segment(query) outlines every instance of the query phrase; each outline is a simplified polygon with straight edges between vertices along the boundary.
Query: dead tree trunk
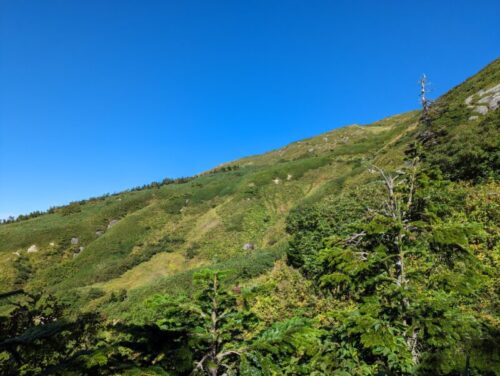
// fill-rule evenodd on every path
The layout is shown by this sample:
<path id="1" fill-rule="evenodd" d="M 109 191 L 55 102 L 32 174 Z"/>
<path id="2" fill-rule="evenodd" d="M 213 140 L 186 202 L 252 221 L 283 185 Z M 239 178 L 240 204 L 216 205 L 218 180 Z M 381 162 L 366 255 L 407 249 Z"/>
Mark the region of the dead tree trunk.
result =
<path id="1" fill-rule="evenodd" d="M 422 114 L 421 118 L 423 122 L 427 125 L 431 124 L 430 123 L 430 119 L 429 110 L 431 104 L 431 100 L 429 100 L 427 96 L 429 91 L 429 87 L 428 89 L 429 84 L 427 78 L 427 77 L 424 73 L 421 77 L 420 82 L 420 100 L 422 108 Z"/>

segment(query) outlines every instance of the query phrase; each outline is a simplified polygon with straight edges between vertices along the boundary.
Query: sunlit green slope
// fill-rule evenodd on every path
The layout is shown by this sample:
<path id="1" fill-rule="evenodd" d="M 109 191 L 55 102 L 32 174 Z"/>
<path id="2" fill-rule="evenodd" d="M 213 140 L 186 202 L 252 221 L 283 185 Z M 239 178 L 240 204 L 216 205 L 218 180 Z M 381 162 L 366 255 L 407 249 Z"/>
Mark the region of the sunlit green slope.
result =
<path id="1" fill-rule="evenodd" d="M 436 129 L 426 136 L 418 126 L 420 113 L 415 111 L 387 118 L 367 126 L 353 125 L 290 144 L 280 149 L 228 163 L 186 181 L 152 187 L 91 200 L 57 209 L 49 214 L 0 226 L 0 292 L 19 288 L 32 289 L 39 288 L 62 297 L 74 306 L 89 309 L 100 305 L 112 314 L 117 314 L 142 301 L 144 297 L 161 290 L 173 292 L 189 288 L 190 272 L 204 265 L 232 270 L 235 275 L 251 278 L 270 268 L 276 259 L 283 255 L 286 244 L 285 220 L 291 209 L 336 195 L 347 189 L 354 189 L 375 178 L 366 171 L 371 164 L 386 168 L 397 167 L 403 163 L 405 149 L 417 137 L 428 137 L 429 156 L 453 167 L 454 156 L 466 153 L 454 140 L 466 144 L 472 137 L 481 138 L 479 148 L 472 151 L 478 162 L 494 168 L 496 161 L 491 159 L 498 144 L 498 108 L 477 109 L 484 105 L 489 106 L 500 79 L 500 61 L 496 60 L 481 72 L 440 99 L 440 118 L 453 120 L 434 122 Z M 481 148 L 487 148 L 488 160 L 481 159 Z"/>

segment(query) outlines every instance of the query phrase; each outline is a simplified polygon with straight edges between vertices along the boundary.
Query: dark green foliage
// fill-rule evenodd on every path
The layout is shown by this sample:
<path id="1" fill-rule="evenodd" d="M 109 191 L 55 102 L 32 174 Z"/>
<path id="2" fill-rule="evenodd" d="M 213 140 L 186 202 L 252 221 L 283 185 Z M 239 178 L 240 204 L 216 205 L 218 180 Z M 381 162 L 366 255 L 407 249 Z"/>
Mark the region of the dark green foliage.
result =
<path id="1" fill-rule="evenodd" d="M 241 357 L 240 374 L 261 376 L 274 375 L 295 375 L 328 374 L 332 372 L 331 364 L 333 359 L 329 359 L 329 350 L 325 338 L 326 331 L 317 328 L 308 320 L 296 316 L 286 321 L 278 322 L 258 335 L 256 339 L 249 344 L 248 349 Z"/>
<path id="2" fill-rule="evenodd" d="M 211 170 L 210 173 L 211 174 L 215 174 L 221 172 L 237 171 L 240 167 L 239 165 L 227 165 L 225 166 L 219 167 Z"/>
<path id="3" fill-rule="evenodd" d="M 336 207 L 325 207 L 320 215 L 313 211 L 297 218 L 290 217 L 289 230 L 294 236 L 288 255 L 290 262 L 299 267 L 325 291 L 341 303 L 330 315 L 335 325 L 330 340 L 339 346 L 334 353 L 336 368 L 352 374 L 427 374 L 431 369 L 433 374 L 459 373 L 464 368 L 467 354 L 471 369 L 487 371 L 495 361 L 491 355 L 480 364 L 475 357 L 484 357 L 485 353 L 477 354 L 474 344 L 492 340 L 496 332 L 481 316 L 474 312 L 478 298 L 483 290 L 490 265 L 481 262 L 473 250 L 482 249 L 494 252 L 494 245 L 489 243 L 483 225 L 466 217 L 466 190 L 453 184 L 437 180 L 429 180 L 428 176 L 410 166 L 410 170 L 392 175 L 381 172 L 387 192 L 379 207 L 373 206 L 363 215 L 356 215 L 354 221 L 342 221 L 345 227 L 336 227 L 331 219 L 338 215 Z M 362 367 L 355 371 L 354 364 Z"/>
<path id="4" fill-rule="evenodd" d="M 110 302 L 114 303 L 121 302 L 122 302 L 127 299 L 127 290 L 125 289 L 121 289 L 117 292 L 115 292 L 113 291 L 110 296 Z"/>
<path id="5" fill-rule="evenodd" d="M 16 258 L 14 262 L 14 267 L 16 271 L 16 276 L 14 282 L 14 287 L 21 287 L 27 282 L 31 275 L 32 269 L 30 261 L 25 255 L 21 255 Z"/>
<path id="6" fill-rule="evenodd" d="M 166 235 L 158 241 L 145 247 L 140 253 L 130 254 L 125 257 L 123 261 L 118 268 L 117 273 L 123 273 L 137 265 L 149 260 L 155 255 L 160 252 L 173 252 L 174 248 L 185 241 L 181 238 L 174 237 L 170 235 Z"/>
<path id="7" fill-rule="evenodd" d="M 58 210 L 62 216 L 66 216 L 72 214 L 78 213 L 81 212 L 81 206 L 79 202 L 73 202 L 68 205 L 63 207 Z"/>
<path id="8" fill-rule="evenodd" d="M 198 255 L 199 251 L 199 245 L 195 243 L 195 244 L 190 245 L 186 251 L 185 257 L 187 258 L 185 259 L 191 259 Z"/>
<path id="9" fill-rule="evenodd" d="M 64 318 L 64 306 L 52 297 L 38 294 L 32 295 L 25 295 L 21 299 L 11 302 L 15 307 L 10 313 L 8 317 L 0 317 L 0 372 L 4 375 L 55 375 L 64 374 L 69 370 L 83 370 L 78 361 L 79 356 L 89 352 L 93 342 L 93 337 L 98 327 L 98 317 L 94 314 L 83 314 L 75 319 Z"/>
<path id="10" fill-rule="evenodd" d="M 190 297 L 184 296 L 174 297 L 166 295 L 157 295 L 144 304 L 151 315 L 145 314 L 146 323 L 138 325 L 123 324 L 113 325 L 110 329 L 114 336 L 98 351 L 88 356 L 89 361 L 98 357 L 97 353 L 104 355 L 98 365 L 106 371 L 120 369 L 146 368 L 155 365 L 169 375 L 206 374 L 216 376 L 237 368 L 241 350 L 234 345 L 243 342 L 242 334 L 253 322 L 252 318 L 246 311 L 238 308 L 236 296 L 223 285 L 223 273 L 206 270 L 194 274 L 193 281 L 197 291 Z"/>
<path id="11" fill-rule="evenodd" d="M 167 213 L 172 214 L 179 214 L 182 208 L 186 205 L 187 205 L 189 199 L 185 196 L 180 196 L 182 197 L 173 197 L 168 200 L 163 206 L 164 209 Z"/>
<path id="12" fill-rule="evenodd" d="M 365 215 L 367 208 L 377 206 L 378 187 L 373 185 L 351 190 L 326 203 L 297 208 L 287 217 L 287 232 L 292 235 L 287 253 L 288 260 L 294 267 L 301 267 L 305 274 L 313 278 L 318 269 L 318 250 L 323 248 L 328 237 L 333 234 L 344 235 L 351 233 L 353 223 Z"/>
<path id="13" fill-rule="evenodd" d="M 86 365 L 98 374 L 109 375 L 120 373 L 132 374 L 136 373 L 141 375 L 148 370 L 154 375 L 188 375 L 193 363 L 192 354 L 189 348 L 189 332 L 181 326 L 172 328 L 154 323 L 141 325 L 125 324 L 118 323 L 109 327 L 108 330 L 112 333 L 112 337 L 104 341 L 101 346 L 82 358 Z"/>
<path id="14" fill-rule="evenodd" d="M 87 299 L 90 300 L 94 300 L 99 298 L 105 295 L 104 291 L 98 288 L 90 288 L 87 294 Z"/>

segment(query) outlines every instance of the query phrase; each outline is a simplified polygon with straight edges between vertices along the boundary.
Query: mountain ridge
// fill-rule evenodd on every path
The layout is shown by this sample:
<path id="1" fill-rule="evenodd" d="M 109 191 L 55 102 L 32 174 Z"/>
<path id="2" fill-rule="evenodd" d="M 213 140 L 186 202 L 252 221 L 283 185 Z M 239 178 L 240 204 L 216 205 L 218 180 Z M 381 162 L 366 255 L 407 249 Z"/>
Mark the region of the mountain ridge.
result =
<path id="1" fill-rule="evenodd" d="M 375 179 L 367 172 L 367 166 L 375 164 L 385 169 L 395 169 L 404 162 L 406 149 L 419 133 L 420 111 L 412 111 L 388 117 L 367 125 L 351 125 L 291 143 L 266 153 L 242 158 L 222 164 L 199 175 L 172 183 L 153 185 L 144 189 L 123 192 L 57 208 L 52 212 L 31 219 L 0 225 L 0 263 L 6 272 L 0 277 L 0 288 L 4 291 L 17 288 L 41 289 L 64 298 L 71 306 L 84 309 L 109 306 L 109 312 L 119 316 L 122 308 L 136 304 L 153 293 L 170 289 L 189 289 L 189 283 L 174 283 L 172 279 L 187 279 L 198 267 L 230 265 L 246 278 L 252 278 L 269 269 L 275 261 L 283 256 L 287 241 L 286 217 L 294 208 L 325 200 L 369 184 Z M 437 101 L 453 103 L 447 111 L 460 110 L 469 117 L 472 110 L 456 100 L 479 90 L 486 89 L 499 82 L 500 59 L 497 59 L 476 75 L 452 89 Z M 127 289 L 127 304 L 108 305 L 110 294 Z M 495 110 L 466 123 L 467 127 L 485 122 L 494 124 Z M 450 127 L 448 137 L 453 137 L 454 128 Z"/>

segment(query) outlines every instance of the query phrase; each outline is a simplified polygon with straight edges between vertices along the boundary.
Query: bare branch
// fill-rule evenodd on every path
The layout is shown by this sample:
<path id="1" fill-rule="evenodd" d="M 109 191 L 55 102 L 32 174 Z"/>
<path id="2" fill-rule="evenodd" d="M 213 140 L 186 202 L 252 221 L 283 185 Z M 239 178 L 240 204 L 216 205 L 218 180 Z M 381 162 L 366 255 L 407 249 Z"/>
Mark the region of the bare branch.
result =
<path id="1" fill-rule="evenodd" d="M 198 362 L 197 363 L 195 367 L 191 373 L 191 375 L 194 375 L 196 371 L 201 370 L 203 370 L 203 365 L 206 360 L 209 356 L 211 354 L 207 354 Z"/>
<path id="2" fill-rule="evenodd" d="M 225 352 L 217 354 L 217 358 L 220 362 L 221 360 L 230 355 L 234 355 L 241 356 L 243 352 L 243 351 L 230 350 Z"/>

